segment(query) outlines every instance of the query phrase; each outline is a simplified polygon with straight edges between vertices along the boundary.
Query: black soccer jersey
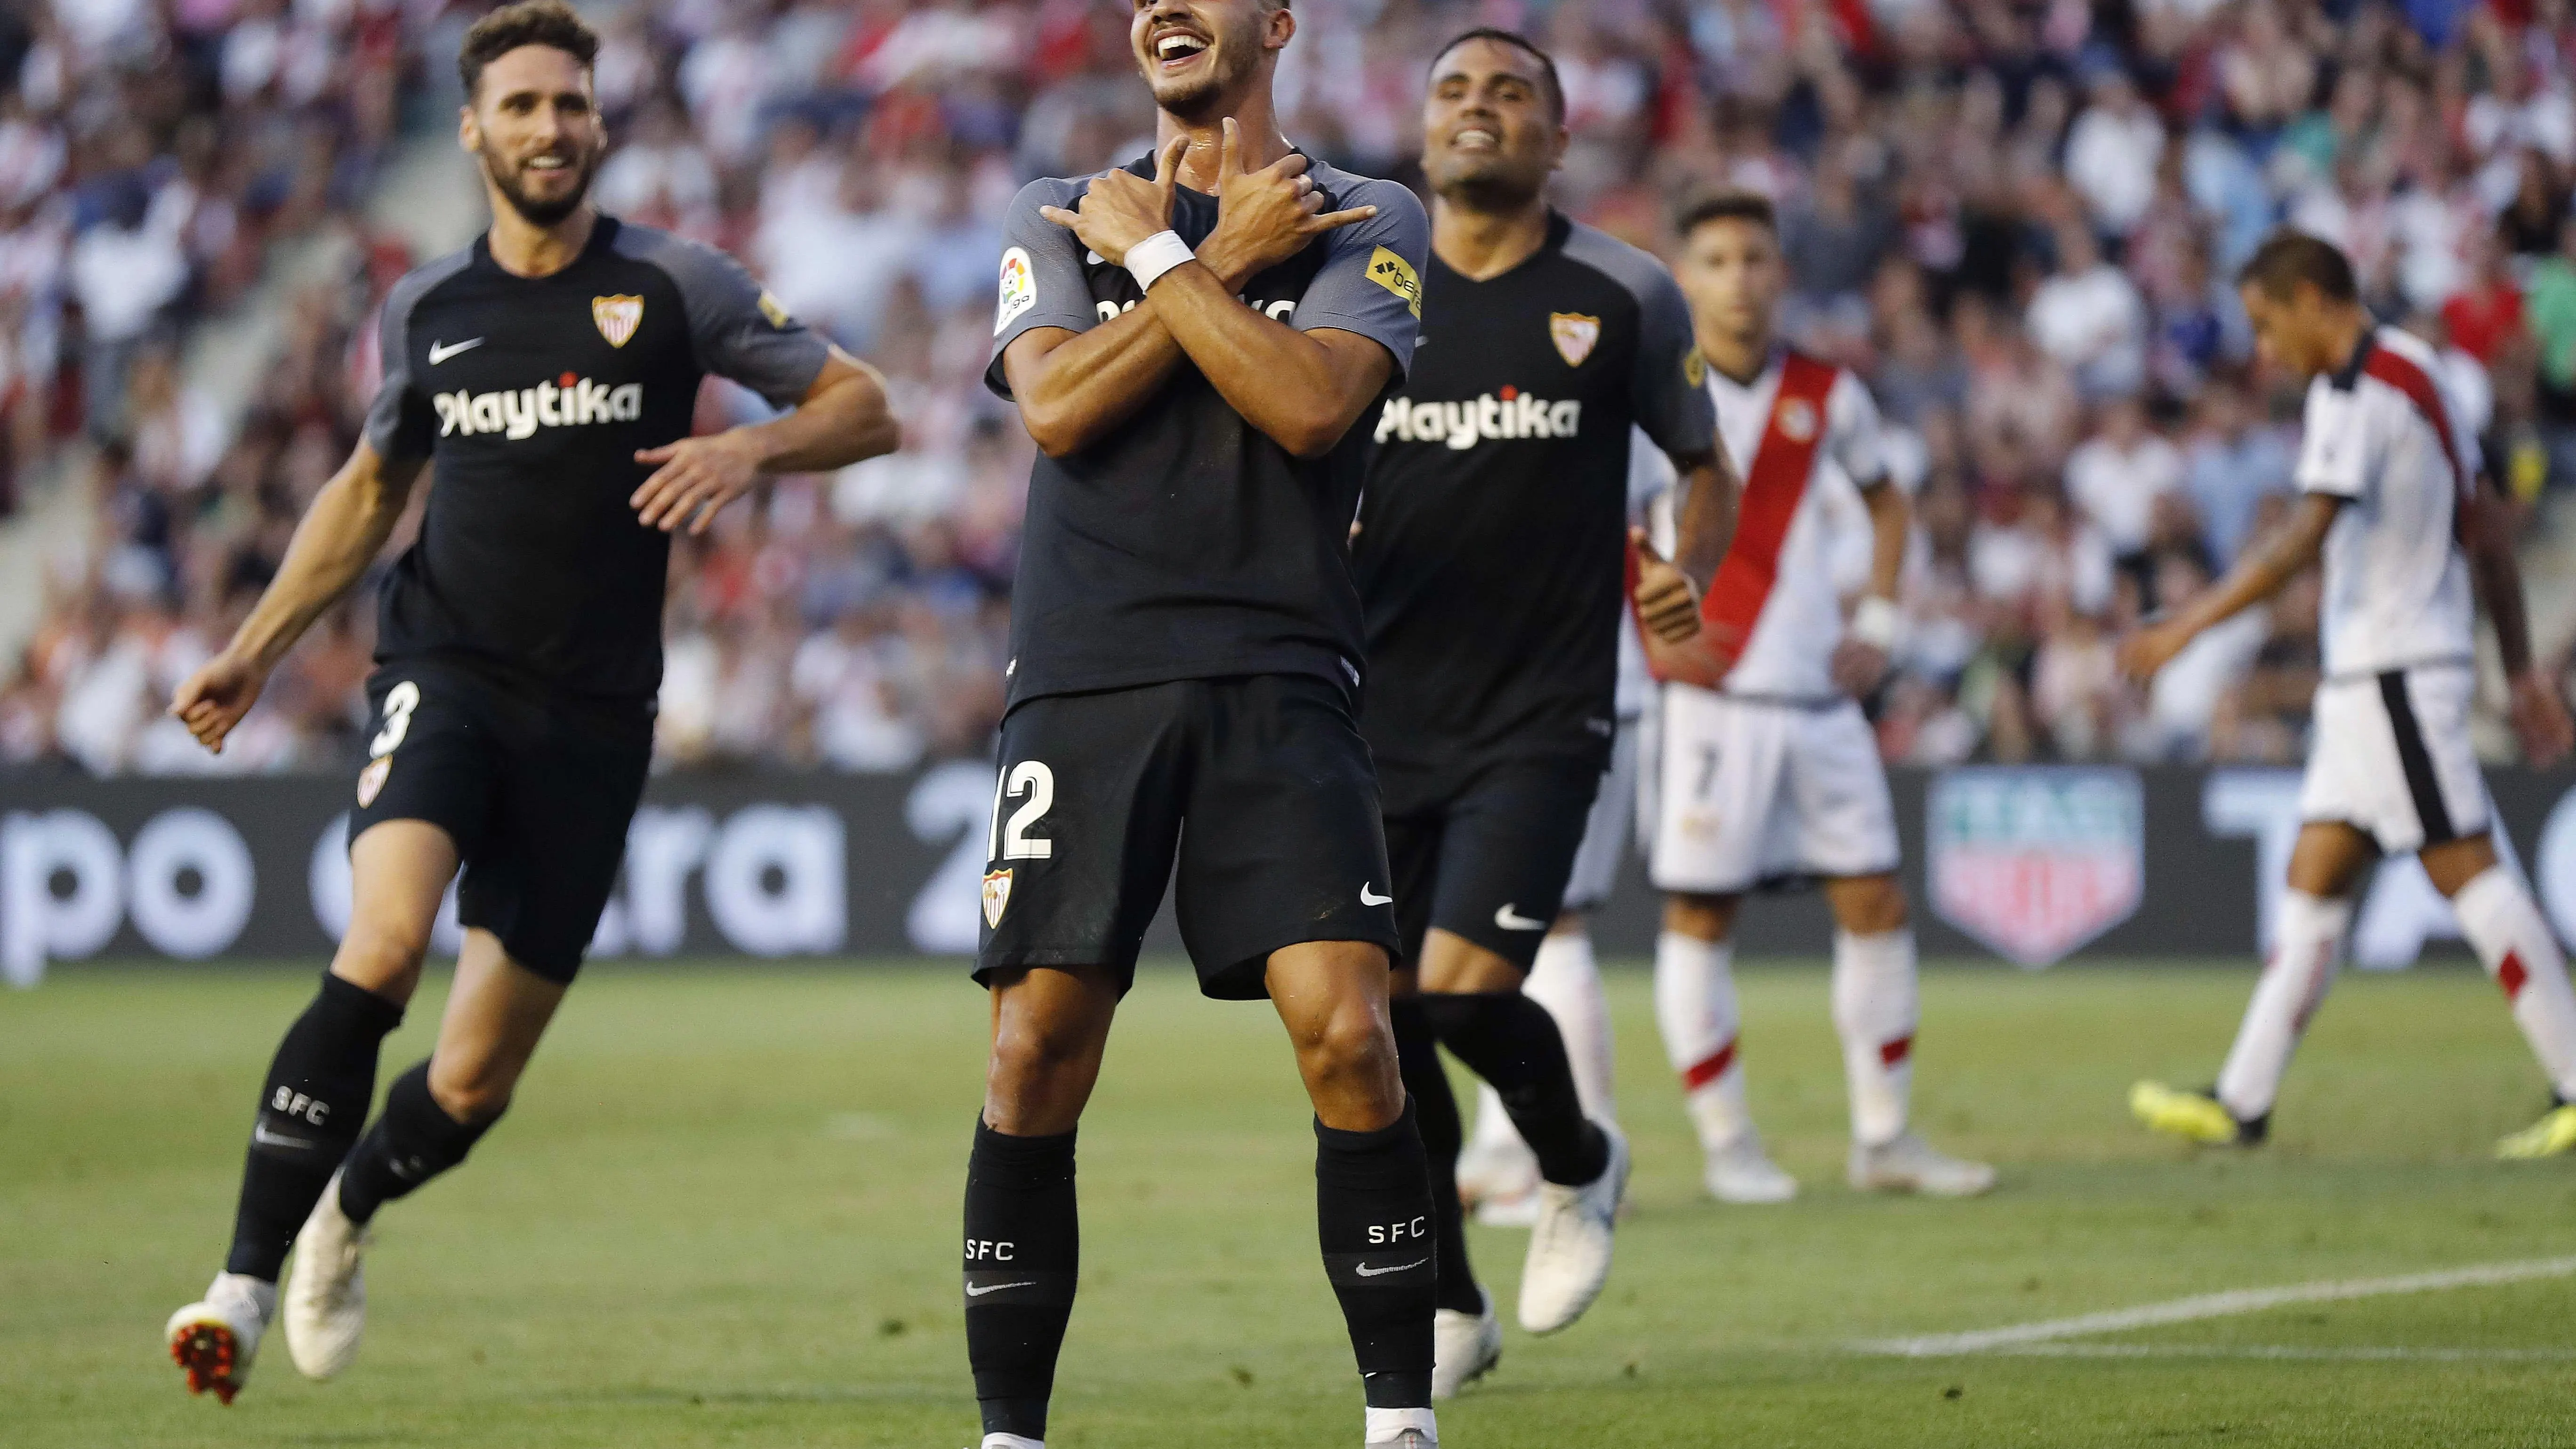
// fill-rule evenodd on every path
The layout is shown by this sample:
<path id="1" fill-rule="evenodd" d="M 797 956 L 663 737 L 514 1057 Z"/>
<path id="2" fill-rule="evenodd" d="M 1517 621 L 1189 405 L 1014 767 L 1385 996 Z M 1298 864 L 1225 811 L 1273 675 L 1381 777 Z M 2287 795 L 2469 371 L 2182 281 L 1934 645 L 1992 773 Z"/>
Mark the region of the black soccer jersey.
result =
<path id="1" fill-rule="evenodd" d="M 455 658 L 543 690 L 604 699 L 644 700 L 658 690 L 668 535 L 640 523 L 628 499 L 651 471 L 632 455 L 687 435 L 702 378 L 711 373 L 736 379 L 781 407 L 794 404 L 820 374 L 829 346 L 789 316 L 721 251 L 603 216 L 575 262 L 544 278 L 515 277 L 492 260 L 485 239 L 409 273 L 388 294 L 381 329 L 384 380 L 367 416 L 366 437 L 384 458 L 431 459 L 434 473 L 420 538 L 394 565 L 383 586 L 376 658 L 382 663 L 431 655 Z"/>
<path id="2" fill-rule="evenodd" d="M 1424 276 L 1425 335 L 1406 386 L 1386 402 L 1373 430 L 1375 449 L 1354 556 L 1364 601 L 1370 670 L 1362 727 L 1384 772 L 1447 771 L 1506 756 L 1607 750 L 1612 730 L 1632 426 L 1677 457 L 1714 452 L 1715 420 L 1686 305 L 1669 273 L 1651 255 L 1557 215 L 1542 248 L 1512 270 L 1479 283 L 1431 258 Z"/>
<path id="3" fill-rule="evenodd" d="M 1326 456 L 1300 460 L 1246 422 L 1186 358 L 1163 388 L 1104 438 L 1067 458 L 1038 457 L 1033 470 L 1013 605 L 1010 705 L 1043 695 L 1269 672 L 1320 675 L 1346 690 L 1357 685 L 1362 651 L 1360 610 L 1345 543 L 1360 487 L 1367 443 L 1365 418 Z M 1399 385 L 1418 334 L 1417 274 L 1427 252 L 1427 218 L 1410 190 L 1315 163 L 1310 172 L 1329 210 L 1375 204 L 1375 218 L 1339 229 L 1251 281 L 1241 294 L 1247 303 L 1299 330 L 1340 329 L 1376 339 L 1393 355 Z M 1088 178 L 1034 181 L 1012 203 L 988 385 L 1007 397 L 1002 352 L 1031 328 L 1089 329 L 1136 305 L 1142 295 L 1128 271 L 1088 252 L 1072 231 L 1039 216 L 1040 206 L 1076 207 Z M 1193 247 L 1215 229 L 1216 198 L 1179 188 L 1172 228 Z M 1149 156 L 1128 168 L 1150 177 Z"/>

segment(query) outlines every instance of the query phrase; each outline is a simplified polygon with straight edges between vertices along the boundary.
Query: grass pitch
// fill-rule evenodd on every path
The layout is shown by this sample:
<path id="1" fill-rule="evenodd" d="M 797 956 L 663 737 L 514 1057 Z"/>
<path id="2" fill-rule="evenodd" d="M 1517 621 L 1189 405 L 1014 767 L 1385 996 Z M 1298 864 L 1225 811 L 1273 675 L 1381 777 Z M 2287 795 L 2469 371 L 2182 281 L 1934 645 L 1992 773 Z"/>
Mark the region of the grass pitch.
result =
<path id="1" fill-rule="evenodd" d="M 1722 1209 L 1704 1199 L 1639 972 L 1613 972 L 1623 1102 L 1639 1165 L 1612 1286 L 1584 1323 L 1550 1341 L 1511 1332 L 1500 1371 L 1442 1413 L 1449 1446 L 2558 1445 L 2576 1443 L 2576 1277 L 2305 1305 L 2036 1344 L 2039 1353 L 1908 1359 L 1855 1353 L 1854 1341 L 1992 1328 L 2215 1292 L 2576 1254 L 2576 1162 L 2502 1167 L 2485 1152 L 2542 1104 L 2537 1078 L 2492 986 L 2462 967 L 2346 979 L 2315 1026 L 2263 1151 L 2193 1154 L 2133 1130 L 2122 1103 L 2134 1076 L 2206 1081 L 2232 1032 L 2251 971 L 2074 967 L 2036 976 L 1964 967 L 1926 975 L 1917 1120 L 1939 1143 L 2001 1164 L 2000 1192 L 1970 1204 L 1860 1198 L 1841 1186 L 1842 1092 L 1818 966 L 1746 971 L 1747 1060 L 1756 1115 L 1807 1196 L 1787 1209 Z M 219 1265 L 252 1097 L 275 1037 L 311 991 L 311 971 L 76 969 L 0 1002 L 0 1444 L 52 1446 L 954 1446 L 974 1443 L 954 1248 L 964 1155 L 980 1081 L 984 1002 L 956 967 L 594 968 L 574 993 L 508 1118 L 466 1167 L 380 1219 L 365 1354 L 340 1382 L 305 1383 L 273 1341 L 235 1408 L 185 1396 L 157 1330 Z M 1051 1446 L 1355 1446 L 1360 1414 L 1346 1343 L 1315 1259 L 1308 1117 L 1276 1022 L 1264 1008 L 1201 1002 L 1182 972 L 1148 972 L 1129 1001 L 1082 1141 L 1085 1279 L 1061 1373 Z M 434 978 L 385 1054 L 386 1078 L 426 1050 L 445 985 Z M 1487 1282 L 1510 1304 L 1524 1235 L 1475 1230 Z"/>

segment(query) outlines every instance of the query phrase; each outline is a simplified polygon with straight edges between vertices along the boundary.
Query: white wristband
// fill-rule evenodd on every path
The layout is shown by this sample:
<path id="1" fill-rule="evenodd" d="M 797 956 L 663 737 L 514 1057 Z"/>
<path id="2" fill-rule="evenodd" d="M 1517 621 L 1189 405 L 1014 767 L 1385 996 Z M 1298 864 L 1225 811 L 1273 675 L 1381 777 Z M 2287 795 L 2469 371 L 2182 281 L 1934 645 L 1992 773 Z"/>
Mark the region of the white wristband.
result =
<path id="1" fill-rule="evenodd" d="M 1900 609 L 1892 599 L 1874 595 L 1862 597 L 1855 609 L 1848 626 L 1848 637 L 1891 655 L 1902 633 L 1903 619 Z"/>
<path id="2" fill-rule="evenodd" d="M 1141 289 L 1149 289 L 1158 278 L 1178 266 L 1195 259 L 1193 250 L 1175 231 L 1166 229 L 1151 236 L 1129 248 L 1125 255 L 1124 264 Z"/>

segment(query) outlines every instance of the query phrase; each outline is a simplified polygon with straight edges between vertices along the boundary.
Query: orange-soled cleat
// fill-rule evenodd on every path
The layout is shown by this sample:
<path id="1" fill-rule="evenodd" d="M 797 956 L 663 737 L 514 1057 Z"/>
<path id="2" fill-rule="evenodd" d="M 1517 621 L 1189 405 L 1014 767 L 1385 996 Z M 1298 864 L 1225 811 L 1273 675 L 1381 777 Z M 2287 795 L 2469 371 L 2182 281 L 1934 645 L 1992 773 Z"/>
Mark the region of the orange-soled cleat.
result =
<path id="1" fill-rule="evenodd" d="M 273 1315 L 276 1295 L 275 1285 L 231 1274 L 221 1274 L 203 1299 L 174 1313 L 165 1327 L 165 1340 L 172 1360 L 184 1370 L 191 1394 L 212 1393 L 222 1403 L 229 1406 L 245 1382 L 269 1318 Z"/>

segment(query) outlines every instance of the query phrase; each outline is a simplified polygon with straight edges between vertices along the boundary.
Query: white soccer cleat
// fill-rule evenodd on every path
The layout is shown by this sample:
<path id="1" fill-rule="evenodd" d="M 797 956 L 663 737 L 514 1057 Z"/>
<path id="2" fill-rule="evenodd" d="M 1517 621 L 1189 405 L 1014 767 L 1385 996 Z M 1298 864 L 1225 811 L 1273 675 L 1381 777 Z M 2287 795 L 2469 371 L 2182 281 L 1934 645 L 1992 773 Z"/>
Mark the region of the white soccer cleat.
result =
<path id="1" fill-rule="evenodd" d="M 1708 1154 L 1703 1179 L 1706 1190 L 1719 1202 L 1738 1205 L 1770 1205 L 1790 1202 L 1798 1195 L 1799 1182 L 1767 1156 L 1758 1134 L 1749 1131 Z"/>
<path id="2" fill-rule="evenodd" d="M 1516 1139 L 1501 1141 L 1480 1138 L 1470 1141 L 1459 1154 L 1455 1174 L 1463 1204 L 1480 1210 L 1489 1203 L 1532 1198 L 1541 1179 L 1535 1154 Z"/>
<path id="3" fill-rule="evenodd" d="M 1525 1230 L 1534 1227 L 1539 1215 L 1539 1196 L 1535 1185 L 1528 1190 L 1512 1197 L 1488 1196 L 1477 1202 L 1473 1212 L 1474 1220 L 1482 1226 Z"/>
<path id="4" fill-rule="evenodd" d="M 1962 1198 L 1984 1194 L 1996 1184 L 1996 1171 L 1989 1165 L 1943 1155 L 1910 1130 L 1882 1146 L 1870 1147 L 1855 1142 L 1849 1156 L 1848 1178 L 1852 1188 L 1865 1191 L 1910 1192 L 1933 1197 Z"/>
<path id="5" fill-rule="evenodd" d="M 1617 1127 L 1602 1122 L 1610 1153 L 1604 1172 L 1591 1183 L 1576 1187 L 1544 1182 L 1539 1190 L 1540 1210 L 1524 1265 L 1518 1313 L 1523 1328 L 1534 1334 L 1550 1334 L 1569 1326 L 1591 1305 L 1605 1285 L 1611 1263 L 1615 1225 L 1629 1175 L 1630 1157 L 1627 1142 Z"/>
<path id="6" fill-rule="evenodd" d="M 1393 1438 L 1368 1440 L 1363 1449 L 1438 1449 L 1438 1442 L 1435 1436 L 1423 1430 L 1410 1428 L 1399 1431 Z"/>
<path id="7" fill-rule="evenodd" d="M 247 1378 L 266 1328 L 276 1309 L 276 1285 L 229 1272 L 216 1275 L 204 1298 L 175 1312 L 165 1324 L 165 1342 L 172 1359 L 185 1371 L 187 1386 L 191 1394 L 213 1393 L 221 1403 L 229 1406 Z"/>
<path id="8" fill-rule="evenodd" d="M 1433 1328 L 1435 1360 L 1430 1394 L 1435 1402 L 1453 1398 L 1465 1384 L 1482 1376 L 1497 1364 L 1502 1353 L 1503 1337 L 1499 1316 L 1489 1293 L 1480 1288 L 1482 1311 L 1474 1314 L 1448 1309 L 1436 1309 Z"/>
<path id="9" fill-rule="evenodd" d="M 368 1238 L 363 1228 L 346 1217 L 340 1206 L 341 1174 L 335 1171 L 296 1241 L 283 1296 L 283 1325 L 290 1358 L 299 1372 L 312 1379 L 327 1380 L 346 1370 L 357 1354 L 364 1327 L 365 1301 L 362 1254 Z"/>
<path id="10" fill-rule="evenodd" d="M 1364 1449 L 1439 1449 L 1436 1422 L 1432 1409 L 1424 1408 L 1383 1409 L 1370 1408 L 1365 1411 Z"/>

